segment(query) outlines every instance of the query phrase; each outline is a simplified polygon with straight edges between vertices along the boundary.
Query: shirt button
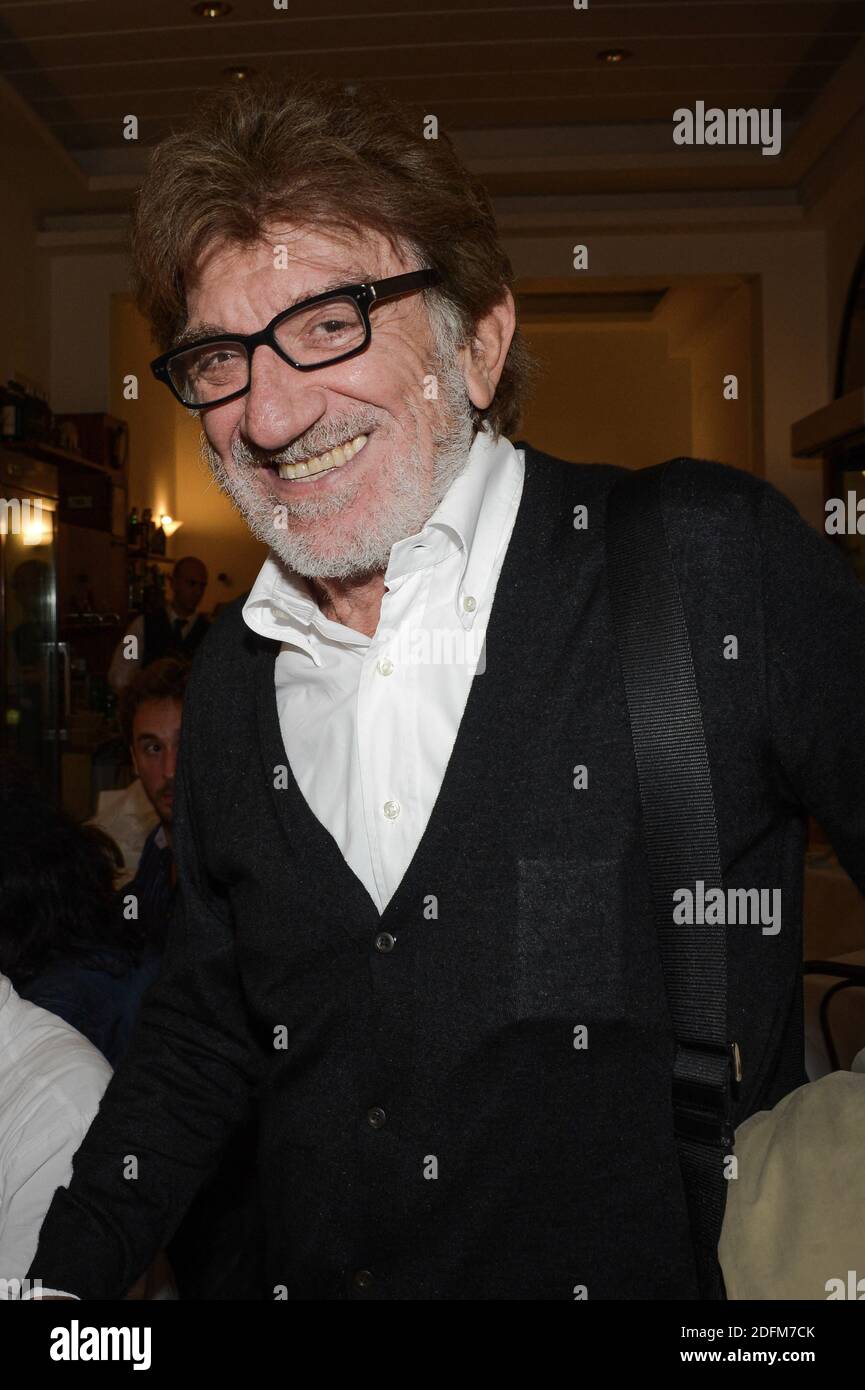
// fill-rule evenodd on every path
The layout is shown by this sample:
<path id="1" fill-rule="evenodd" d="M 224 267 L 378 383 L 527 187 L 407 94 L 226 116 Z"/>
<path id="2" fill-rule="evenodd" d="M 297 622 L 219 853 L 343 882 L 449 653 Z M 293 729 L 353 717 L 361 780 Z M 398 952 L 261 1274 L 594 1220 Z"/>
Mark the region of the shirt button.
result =
<path id="1" fill-rule="evenodd" d="M 374 1280 L 372 1272 L 365 1269 L 355 1271 L 352 1279 L 352 1283 L 356 1289 L 366 1291 L 373 1285 Z"/>
<path id="2" fill-rule="evenodd" d="M 390 932 L 382 932 L 375 937 L 375 946 L 378 951 L 384 953 L 389 952 L 394 948 L 395 942 L 395 938 Z"/>
<path id="3" fill-rule="evenodd" d="M 367 1119 L 370 1126 L 376 1129 L 382 1128 L 386 1122 L 386 1114 L 382 1107 L 374 1106 L 367 1111 Z"/>
<path id="4" fill-rule="evenodd" d="M 389 657 L 384 657 L 379 660 L 377 664 L 377 669 L 382 676 L 389 676 L 395 670 L 393 661 Z"/>
<path id="5" fill-rule="evenodd" d="M 383 807 L 383 811 L 386 818 L 394 820 L 400 815 L 401 809 L 400 803 L 395 800 L 388 800 Z"/>
<path id="6" fill-rule="evenodd" d="M 467 612 L 474 612 L 477 606 L 477 600 L 472 596 L 465 596 L 463 599 L 463 609 Z"/>

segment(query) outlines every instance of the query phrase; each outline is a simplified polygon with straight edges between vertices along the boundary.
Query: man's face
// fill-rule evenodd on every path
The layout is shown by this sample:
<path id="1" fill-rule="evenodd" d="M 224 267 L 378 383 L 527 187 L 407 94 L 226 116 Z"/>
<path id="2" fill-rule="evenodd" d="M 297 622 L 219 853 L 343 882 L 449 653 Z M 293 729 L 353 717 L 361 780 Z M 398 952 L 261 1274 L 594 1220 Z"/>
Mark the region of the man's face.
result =
<path id="1" fill-rule="evenodd" d="M 202 601 L 207 585 L 208 577 L 206 567 L 198 561 L 188 561 L 175 568 L 171 579 L 172 591 L 172 605 L 179 615 L 188 617 L 196 611 Z"/>
<path id="2" fill-rule="evenodd" d="M 365 352 L 345 362 L 306 373 L 296 371 L 264 345 L 253 356 L 251 389 L 244 397 L 202 413 L 204 452 L 220 485 L 232 496 L 251 529 L 295 572 L 310 577 L 346 578 L 385 570 L 393 543 L 420 530 L 465 464 L 474 432 L 465 376 L 459 361 L 438 363 L 421 293 L 372 307 L 372 340 Z M 203 260 L 188 294 L 189 326 L 208 325 L 202 332 L 256 332 L 299 296 L 312 296 L 337 278 L 344 284 L 396 275 L 414 267 L 400 259 L 383 238 L 369 235 L 348 245 L 323 233 L 275 230 L 255 246 L 217 248 Z M 280 478 L 277 465 L 315 458 L 358 437 L 366 440 L 349 459 L 311 477 Z M 279 268 L 274 247 L 285 246 L 287 268 Z"/>
<path id="3" fill-rule="evenodd" d="M 173 698 L 145 700 L 137 709 L 134 717 L 131 748 L 133 761 L 147 796 L 163 824 L 172 823 L 174 786 L 182 720 L 182 704 Z"/>

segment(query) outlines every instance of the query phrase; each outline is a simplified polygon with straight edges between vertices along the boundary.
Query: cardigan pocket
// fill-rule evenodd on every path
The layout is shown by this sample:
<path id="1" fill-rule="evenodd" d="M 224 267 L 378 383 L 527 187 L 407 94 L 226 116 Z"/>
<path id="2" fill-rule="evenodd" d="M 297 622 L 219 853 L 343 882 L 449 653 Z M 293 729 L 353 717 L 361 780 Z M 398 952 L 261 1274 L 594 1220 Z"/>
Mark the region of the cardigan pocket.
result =
<path id="1" fill-rule="evenodd" d="M 514 969 L 514 1004 L 519 1019 L 569 1018 L 575 1025 L 590 1019 L 616 1019 L 625 1017 L 626 1007 L 622 954 L 626 894 L 621 860 L 588 861 L 574 856 L 518 859 L 518 903 Z"/>

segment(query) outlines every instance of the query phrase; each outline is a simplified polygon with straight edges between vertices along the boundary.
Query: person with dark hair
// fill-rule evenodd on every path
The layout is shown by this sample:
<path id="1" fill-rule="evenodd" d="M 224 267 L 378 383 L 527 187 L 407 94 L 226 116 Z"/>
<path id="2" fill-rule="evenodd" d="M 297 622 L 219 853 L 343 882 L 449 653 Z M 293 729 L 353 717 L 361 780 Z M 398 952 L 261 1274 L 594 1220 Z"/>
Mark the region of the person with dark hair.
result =
<path id="1" fill-rule="evenodd" d="M 119 717 L 122 731 L 144 790 L 160 820 L 146 839 L 135 876 L 122 890 L 123 911 L 134 911 L 140 932 L 152 953 L 161 954 L 173 931 L 178 892 L 176 865 L 172 849 L 173 807 L 177 758 L 180 745 L 184 700 L 190 669 L 188 662 L 166 657 L 141 669 L 120 696 Z M 196 1196 L 167 1249 L 181 1298 L 245 1298 L 256 1285 L 259 1250 L 258 1210 L 248 1164 L 253 1121 L 249 1114 L 223 1155 L 217 1169 Z"/>
<path id="2" fill-rule="evenodd" d="M 207 567 L 195 556 L 183 556 L 175 562 L 170 576 L 171 598 L 169 602 L 146 611 L 135 617 L 115 650 L 109 669 L 108 680 L 115 692 L 120 693 L 139 670 L 164 657 L 173 656 L 190 661 L 210 626 L 208 618 L 197 611 L 204 597 L 208 581 Z"/>
<path id="3" fill-rule="evenodd" d="M 125 910 L 133 911 L 148 942 L 161 949 L 169 932 L 175 908 L 176 869 L 171 846 L 175 777 L 181 730 L 183 704 L 190 668 L 189 663 L 181 659 L 166 657 L 143 668 L 123 690 L 119 704 L 119 716 L 122 732 L 143 788 L 159 819 L 145 841 L 135 876 L 124 888 Z"/>
<path id="4" fill-rule="evenodd" d="M 100 828 L 77 824 L 42 791 L 15 775 L 0 778 L 0 971 L 10 979 L 20 997 L 60 1017 L 87 1038 L 115 1068 L 128 1047 L 142 995 L 155 976 L 155 960 L 148 959 L 143 935 L 134 921 L 127 921 L 119 911 L 114 881 L 123 859 L 113 842 Z"/>
<path id="5" fill-rule="evenodd" d="M 159 980 L 146 998 L 134 1045 L 46 1218 L 31 1272 L 59 1297 L 110 1298 L 140 1271 L 199 1190 L 255 1097 L 260 1121 L 256 1171 L 269 1236 L 263 1297 L 296 1300 L 689 1300 L 716 1295 L 717 1256 L 692 1220 L 673 1112 L 685 1093 L 699 1102 L 685 1117 L 686 1142 L 701 1143 L 723 1108 L 723 1134 L 708 1156 L 720 1188 L 728 1129 L 802 1085 L 801 888 L 806 812 L 816 815 L 860 887 L 865 888 L 865 594 L 841 559 L 768 482 L 724 465 L 677 458 L 639 510 L 623 567 L 608 503 L 634 480 L 619 466 L 574 464 L 512 440 L 527 373 L 507 260 L 487 193 L 446 137 L 370 88 L 353 93 L 315 74 L 282 84 L 254 81 L 210 94 L 192 122 L 157 147 L 136 208 L 133 246 L 140 300 L 162 349 L 152 371 L 201 422 L 212 472 L 269 551 L 251 591 L 228 606 L 197 653 L 187 692 L 172 827 L 180 900 Z M 761 885 L 784 893 L 784 923 L 737 925 L 724 940 L 725 985 L 687 998 L 722 1034 L 707 1041 L 675 1023 L 664 973 L 635 749 L 613 600 L 649 553 L 674 562 L 693 648 L 725 884 L 748 903 Z M 654 743 L 675 766 L 683 720 L 648 698 L 661 723 Z M 664 586 L 648 582 L 640 595 L 661 623 L 672 609 Z M 675 683 L 666 654 L 653 652 L 651 696 Z M 121 1156 L 141 1154 L 141 1180 L 124 1183 Z"/>

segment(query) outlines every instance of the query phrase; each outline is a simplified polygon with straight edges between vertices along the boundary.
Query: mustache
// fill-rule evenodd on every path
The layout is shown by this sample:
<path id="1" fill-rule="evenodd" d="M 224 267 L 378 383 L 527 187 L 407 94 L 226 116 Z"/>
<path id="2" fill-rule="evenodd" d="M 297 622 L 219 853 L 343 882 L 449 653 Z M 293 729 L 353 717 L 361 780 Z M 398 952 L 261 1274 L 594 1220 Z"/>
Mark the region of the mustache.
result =
<path id="1" fill-rule="evenodd" d="M 362 415 L 343 416 L 324 425 L 318 424 L 287 447 L 274 451 L 264 450 L 241 438 L 232 447 L 232 456 L 236 463 L 256 467 L 272 467 L 283 463 L 294 464 L 313 457 L 319 457 L 360 434 L 369 434 L 375 427 L 376 422 L 366 413 Z"/>

